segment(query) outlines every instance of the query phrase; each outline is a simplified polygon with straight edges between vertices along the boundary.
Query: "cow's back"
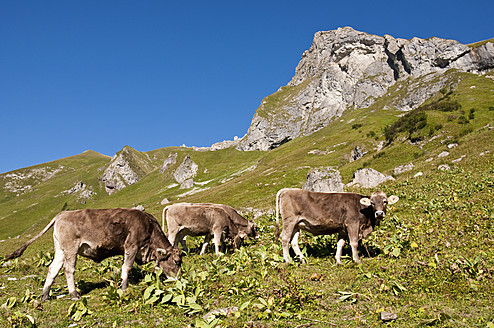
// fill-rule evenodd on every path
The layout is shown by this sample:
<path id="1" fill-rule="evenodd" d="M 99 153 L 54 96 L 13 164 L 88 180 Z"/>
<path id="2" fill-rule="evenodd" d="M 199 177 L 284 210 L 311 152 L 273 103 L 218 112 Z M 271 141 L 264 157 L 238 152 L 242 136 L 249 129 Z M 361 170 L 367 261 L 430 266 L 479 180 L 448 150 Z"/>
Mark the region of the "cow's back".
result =
<path id="1" fill-rule="evenodd" d="M 148 214 L 139 210 L 131 209 L 84 209 L 61 213 L 60 219 L 55 223 L 54 234 L 63 242 L 67 243 L 71 240 L 80 240 L 81 244 L 85 243 L 94 248 L 122 250 L 126 243 L 133 243 L 140 245 L 149 240 L 153 227 Z"/>
<path id="2" fill-rule="evenodd" d="M 168 228 L 168 230 L 180 230 L 185 229 L 192 235 L 199 235 L 206 234 L 216 227 L 221 227 L 228 226 L 228 216 L 224 209 L 213 204 L 201 203 L 196 204 L 184 203 L 170 205 L 167 210 L 166 217 Z"/>

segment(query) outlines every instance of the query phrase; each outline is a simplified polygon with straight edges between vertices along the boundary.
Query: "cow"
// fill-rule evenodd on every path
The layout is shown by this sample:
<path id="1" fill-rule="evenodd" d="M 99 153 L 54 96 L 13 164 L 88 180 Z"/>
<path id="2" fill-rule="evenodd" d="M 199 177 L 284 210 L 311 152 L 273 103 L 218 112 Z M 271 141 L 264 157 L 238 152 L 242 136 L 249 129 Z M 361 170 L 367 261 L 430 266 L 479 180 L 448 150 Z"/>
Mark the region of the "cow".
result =
<path id="1" fill-rule="evenodd" d="M 337 250 L 335 258 L 337 263 L 341 264 L 342 249 L 348 236 L 351 245 L 353 261 L 360 263 L 357 247 L 359 241 L 369 235 L 385 216 L 387 205 L 396 203 L 399 199 L 396 195 L 388 197 L 382 192 L 374 192 L 370 197 L 355 193 L 333 193 L 313 192 L 305 190 L 292 188 L 286 188 L 278 191 L 276 198 L 276 214 L 275 237 L 277 241 L 280 235 L 278 215 L 280 211 L 283 222 L 283 227 L 281 238 L 284 259 L 287 263 L 291 262 L 289 251 L 289 242 L 298 257 L 305 263 L 304 257 L 298 246 L 298 238 L 301 229 L 316 235 L 338 234 Z"/>
<path id="2" fill-rule="evenodd" d="M 247 236 L 254 238 L 258 238 L 257 228 L 255 223 L 246 219 L 239 214 L 230 206 L 221 204 L 203 203 L 179 203 L 167 206 L 163 209 L 162 226 L 164 229 L 166 219 L 168 230 L 168 237 L 171 243 L 176 247 L 180 241 L 184 251 L 187 251 L 185 239 L 186 235 L 197 236 L 205 235 L 205 239 L 201 248 L 200 255 L 204 254 L 209 241 L 213 238 L 213 242 L 215 246 L 215 252 L 218 256 L 221 248 L 224 253 L 224 239 L 233 239 L 234 247 L 238 248 L 243 238 Z"/>
<path id="3" fill-rule="evenodd" d="M 79 300 L 80 296 L 75 287 L 74 276 L 77 254 L 91 259 L 98 263 L 107 258 L 118 255 L 124 255 L 121 276 L 121 290 L 127 289 L 128 283 L 128 276 L 135 260 L 139 264 L 156 261 L 156 270 L 162 268 L 163 272 L 168 278 L 177 276 L 182 262 L 180 249 L 173 247 L 161 229 L 157 220 L 151 214 L 135 209 L 116 208 L 118 209 L 87 209 L 62 212 L 56 215 L 43 230 L 21 247 L 8 256 L 4 260 L 12 259 L 21 256 L 25 249 L 53 226 L 54 230 L 53 234 L 55 254 L 53 261 L 50 265 L 42 293 L 42 301 L 49 299 L 49 292 L 55 278 L 63 265 L 71 300 Z"/>

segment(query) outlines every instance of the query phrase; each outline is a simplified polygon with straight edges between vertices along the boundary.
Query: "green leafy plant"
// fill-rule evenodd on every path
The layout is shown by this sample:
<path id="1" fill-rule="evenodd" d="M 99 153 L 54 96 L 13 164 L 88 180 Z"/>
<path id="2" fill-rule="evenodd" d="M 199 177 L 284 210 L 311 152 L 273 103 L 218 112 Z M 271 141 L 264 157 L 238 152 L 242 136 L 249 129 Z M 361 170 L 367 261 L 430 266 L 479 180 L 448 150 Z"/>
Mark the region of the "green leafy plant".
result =
<path id="1" fill-rule="evenodd" d="M 7 319 L 11 327 L 19 328 L 24 327 L 35 327 L 37 326 L 36 321 L 32 315 L 26 314 L 19 311 L 17 311 L 7 317 Z"/>
<path id="2" fill-rule="evenodd" d="M 1 306 L 8 309 L 9 309 L 13 308 L 16 304 L 17 302 L 17 298 L 15 297 L 9 297 L 6 302 Z"/>
<path id="3" fill-rule="evenodd" d="M 271 296 L 266 299 L 262 297 L 257 298 L 258 303 L 254 303 L 253 306 L 257 308 L 259 311 L 257 315 L 258 319 L 281 318 L 289 318 L 293 316 L 293 314 L 287 311 L 283 311 L 281 306 L 279 304 L 280 302 L 272 296 Z"/>
<path id="4" fill-rule="evenodd" d="M 54 258 L 54 252 L 42 252 L 40 251 L 34 258 L 34 262 L 35 262 L 37 267 L 41 267 L 42 266 L 46 267 L 50 265 Z"/>
<path id="5" fill-rule="evenodd" d="M 83 316 L 90 315 L 93 313 L 88 307 L 87 304 L 87 298 L 82 298 L 81 300 L 73 302 L 69 308 L 67 312 L 68 317 L 72 319 L 77 322 L 81 320 Z"/>
<path id="6" fill-rule="evenodd" d="M 183 277 L 176 279 L 167 279 L 163 284 L 161 281 L 162 269 L 159 269 L 157 272 L 145 275 L 144 282 L 147 286 L 143 293 L 143 299 L 145 303 L 151 305 L 160 303 L 163 304 L 169 303 L 174 304 L 185 310 L 185 312 L 191 314 L 203 311 L 201 304 L 198 303 L 205 290 L 198 285 L 204 275 L 198 275 L 193 271 L 189 271 L 187 279 Z M 193 282 L 189 283 L 189 278 Z"/>

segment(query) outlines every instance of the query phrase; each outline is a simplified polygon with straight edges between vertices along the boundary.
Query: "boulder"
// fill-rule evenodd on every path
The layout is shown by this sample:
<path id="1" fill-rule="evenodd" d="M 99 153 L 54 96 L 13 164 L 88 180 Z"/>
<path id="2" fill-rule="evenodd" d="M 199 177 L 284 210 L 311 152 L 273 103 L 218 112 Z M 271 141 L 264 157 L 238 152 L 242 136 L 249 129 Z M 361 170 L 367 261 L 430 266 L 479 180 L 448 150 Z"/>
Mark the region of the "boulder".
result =
<path id="1" fill-rule="evenodd" d="M 307 180 L 302 189 L 319 192 L 342 192 L 344 185 L 342 182 L 341 176 L 339 171 L 335 169 L 327 167 L 328 168 L 319 168 L 310 170 L 307 175 Z"/>
<path id="2" fill-rule="evenodd" d="M 357 184 L 364 188 L 372 188 L 377 186 L 382 183 L 390 180 L 394 180 L 394 178 L 390 176 L 385 175 L 371 168 L 367 168 L 358 170 L 354 173 L 354 177 L 353 182 L 348 185 L 355 185 Z"/>
<path id="3" fill-rule="evenodd" d="M 449 155 L 449 152 L 445 151 L 441 152 L 437 157 L 437 158 L 441 158 L 445 157 Z"/>
<path id="4" fill-rule="evenodd" d="M 198 165 L 191 159 L 188 154 L 183 161 L 176 170 L 173 174 L 173 176 L 178 183 L 181 184 L 180 188 L 182 189 L 191 187 L 191 183 L 193 186 L 193 182 L 192 178 L 196 176 L 198 169 Z"/>
<path id="5" fill-rule="evenodd" d="M 410 171 L 414 168 L 414 164 L 413 163 L 409 163 L 409 164 L 400 165 L 394 169 L 393 173 L 395 176 L 405 172 Z"/>
<path id="6" fill-rule="evenodd" d="M 451 168 L 449 165 L 445 164 L 442 164 L 438 166 L 438 170 L 444 171 L 448 171 L 452 169 Z"/>

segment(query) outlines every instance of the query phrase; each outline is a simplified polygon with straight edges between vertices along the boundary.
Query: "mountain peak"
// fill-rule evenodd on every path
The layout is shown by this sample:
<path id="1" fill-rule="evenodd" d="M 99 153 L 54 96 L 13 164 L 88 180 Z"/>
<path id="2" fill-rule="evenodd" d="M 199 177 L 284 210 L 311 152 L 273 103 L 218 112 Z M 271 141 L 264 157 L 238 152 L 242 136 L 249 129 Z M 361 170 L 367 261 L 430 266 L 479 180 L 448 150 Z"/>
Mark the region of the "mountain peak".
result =
<path id="1" fill-rule="evenodd" d="M 449 70 L 454 69 L 467 72 L 481 73 L 494 67 L 494 46 L 492 42 L 487 42 L 475 48 L 470 47 L 453 40 L 448 40 L 435 37 L 427 39 L 413 38 L 409 40 L 397 38 L 387 35 L 383 37 L 357 31 L 350 27 L 344 27 L 329 31 L 322 31 L 315 33 L 312 46 L 304 52 L 291 81 L 274 94 L 265 98 L 256 112 L 246 135 L 238 144 L 237 150 L 269 150 L 297 137 L 310 134 L 324 127 L 348 109 L 368 107 L 387 94 L 388 90 L 398 82 L 408 81 L 406 98 L 396 100 L 392 106 L 405 112 L 416 108 L 447 85 L 450 81 L 442 76 Z"/>

